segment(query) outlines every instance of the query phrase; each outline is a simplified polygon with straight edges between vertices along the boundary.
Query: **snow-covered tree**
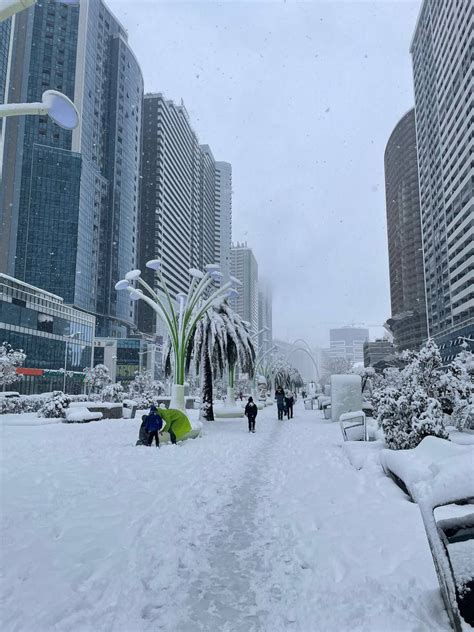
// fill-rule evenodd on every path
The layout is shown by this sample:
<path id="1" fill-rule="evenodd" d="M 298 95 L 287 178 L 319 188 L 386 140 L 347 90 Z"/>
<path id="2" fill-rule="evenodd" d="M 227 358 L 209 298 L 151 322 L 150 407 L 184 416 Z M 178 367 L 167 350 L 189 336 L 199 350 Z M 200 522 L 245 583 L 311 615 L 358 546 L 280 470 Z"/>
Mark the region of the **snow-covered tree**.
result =
<path id="1" fill-rule="evenodd" d="M 3 342 L 0 346 L 0 386 L 5 386 L 15 382 L 21 380 L 22 376 L 16 372 L 17 367 L 22 367 L 26 357 L 22 350 L 15 350 L 8 342 Z"/>
<path id="2" fill-rule="evenodd" d="M 50 399 L 46 400 L 42 406 L 38 411 L 37 415 L 40 417 L 53 418 L 64 418 L 68 407 L 70 403 L 70 398 L 61 391 L 55 391 Z"/>
<path id="3" fill-rule="evenodd" d="M 280 355 L 271 361 L 268 368 L 270 375 L 266 376 L 268 381 L 268 377 L 272 378 L 275 385 L 281 386 L 285 389 L 293 389 L 301 387 L 304 383 L 299 371 L 282 356 Z"/>
<path id="4" fill-rule="evenodd" d="M 201 418 L 208 420 L 213 420 L 214 416 L 212 403 L 213 399 L 213 383 L 215 379 L 223 376 L 224 372 L 228 370 L 229 389 L 234 389 L 235 371 L 238 365 L 243 372 L 253 375 L 255 360 L 255 351 L 248 327 L 234 310 L 233 311 L 225 301 L 218 306 L 212 305 L 198 322 L 191 338 L 187 353 L 186 370 L 189 370 L 191 359 L 194 360 L 196 370 L 199 374 L 201 387 Z M 169 353 L 165 365 L 166 370 L 170 370 Z"/>
<path id="5" fill-rule="evenodd" d="M 376 374 L 374 367 L 355 366 L 350 372 L 354 374 L 360 375 L 361 381 L 362 393 L 367 390 L 368 393 L 370 393 L 372 388 L 372 382 Z"/>
<path id="6" fill-rule="evenodd" d="M 442 376 L 442 365 L 438 347 L 431 339 L 418 352 L 410 352 L 405 355 L 408 362 L 407 366 L 400 371 L 391 369 L 385 372 L 385 383 L 375 390 L 373 398 L 377 420 L 384 433 L 387 444 L 391 449 L 403 449 L 416 447 L 425 436 L 436 436 L 448 439 L 448 434 L 444 426 L 442 406 L 439 399 Z"/>
<path id="7" fill-rule="evenodd" d="M 125 394 L 122 385 L 119 383 L 110 383 L 102 389 L 101 394 L 102 401 L 106 402 L 110 402 L 119 403 L 123 401 Z"/>
<path id="8" fill-rule="evenodd" d="M 136 372 L 134 379 L 130 382 L 129 387 L 128 394 L 130 398 L 136 401 L 139 408 L 146 408 L 155 403 L 159 396 L 163 393 L 164 387 L 162 383 L 153 379 L 150 371 L 142 371 L 140 372 Z"/>
<path id="9" fill-rule="evenodd" d="M 99 393 L 107 386 L 112 383 L 109 370 L 104 364 L 99 364 L 92 368 L 84 368 L 85 377 L 84 381 L 87 387 L 89 393 Z"/>
<path id="10" fill-rule="evenodd" d="M 441 394 L 444 411 L 451 415 L 451 421 L 458 429 L 462 430 L 474 427 L 474 353 L 465 350 L 458 354 L 448 367 L 441 380 Z"/>

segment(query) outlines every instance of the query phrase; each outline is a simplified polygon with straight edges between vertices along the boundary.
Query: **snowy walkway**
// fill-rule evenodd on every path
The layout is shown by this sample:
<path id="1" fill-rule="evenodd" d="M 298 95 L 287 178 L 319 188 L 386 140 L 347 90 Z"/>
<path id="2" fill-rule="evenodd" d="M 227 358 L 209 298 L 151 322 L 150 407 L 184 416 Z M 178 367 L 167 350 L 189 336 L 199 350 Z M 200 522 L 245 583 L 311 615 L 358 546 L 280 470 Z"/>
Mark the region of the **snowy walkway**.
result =
<path id="1" fill-rule="evenodd" d="M 355 472 L 342 453 L 339 427 L 320 420 L 318 413 L 297 407 L 294 421 L 277 422 L 275 409 L 266 409 L 257 420 L 257 434 L 248 435 L 245 420 L 209 423 L 202 438 L 176 447 L 134 448 L 139 421 L 110 421 L 84 425 L 2 426 L 0 625 L 5 632 L 54 632 L 243 631 L 391 631 L 396 632 L 449 630 L 419 512 L 375 465 Z"/>

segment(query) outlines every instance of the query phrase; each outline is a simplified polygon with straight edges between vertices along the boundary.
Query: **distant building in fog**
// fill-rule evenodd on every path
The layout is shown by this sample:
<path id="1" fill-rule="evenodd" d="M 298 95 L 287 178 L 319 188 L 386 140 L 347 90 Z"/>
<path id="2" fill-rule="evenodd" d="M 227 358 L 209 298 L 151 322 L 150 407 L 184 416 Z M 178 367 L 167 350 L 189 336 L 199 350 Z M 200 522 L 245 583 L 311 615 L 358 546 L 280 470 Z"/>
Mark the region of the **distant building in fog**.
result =
<path id="1" fill-rule="evenodd" d="M 363 348 L 364 342 L 368 341 L 369 337 L 369 333 L 368 329 L 348 326 L 330 330 L 330 349 L 329 354 L 331 359 L 345 359 L 353 363 L 363 363 L 364 359 Z"/>
<path id="2" fill-rule="evenodd" d="M 232 245 L 231 252 L 231 275 L 241 281 L 242 285 L 237 288 L 239 295 L 237 298 L 230 300 L 231 305 L 244 321 L 249 322 L 253 333 L 258 333 L 258 265 L 251 248 L 247 246 L 247 242 Z"/>

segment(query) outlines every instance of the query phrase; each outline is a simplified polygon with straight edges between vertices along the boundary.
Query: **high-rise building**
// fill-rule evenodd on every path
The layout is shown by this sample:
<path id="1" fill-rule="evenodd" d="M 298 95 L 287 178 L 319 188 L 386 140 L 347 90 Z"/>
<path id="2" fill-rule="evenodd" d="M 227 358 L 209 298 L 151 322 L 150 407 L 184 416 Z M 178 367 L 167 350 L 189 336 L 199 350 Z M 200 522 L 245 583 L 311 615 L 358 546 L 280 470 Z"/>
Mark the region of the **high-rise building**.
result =
<path id="1" fill-rule="evenodd" d="M 413 64 L 423 249 L 427 301 L 428 333 L 441 344 L 444 360 L 455 353 L 455 342 L 461 337 L 474 336 L 474 164 L 472 159 L 473 137 L 472 113 L 474 108 L 472 44 L 473 9 L 471 0 L 423 0 L 411 47 Z"/>
<path id="2" fill-rule="evenodd" d="M 412 108 L 398 122 L 390 137 L 385 150 L 385 173 L 386 205 L 391 297 L 391 317 L 387 323 L 394 336 L 398 350 L 413 348 L 419 348 L 427 336 L 426 317 L 426 302 L 423 263 L 417 156 L 415 114 Z"/>
<path id="3" fill-rule="evenodd" d="M 226 197 L 232 193 L 226 190 L 227 183 L 220 181 L 221 172 L 216 163 L 208 145 L 200 145 L 191 125 L 188 114 L 183 104 L 177 105 L 159 93 L 145 95 L 143 113 L 143 146 L 140 213 L 140 240 L 139 265 L 144 277 L 151 285 L 155 284 L 154 273 L 146 268 L 146 261 L 156 258 L 161 259 L 163 276 L 173 296 L 189 289 L 189 268 L 203 269 L 207 264 L 220 263 L 220 233 L 228 231 L 226 218 L 220 231 L 216 232 L 217 216 L 223 202 L 230 214 L 230 202 Z M 152 333 L 156 331 L 156 314 L 145 304 L 140 304 L 138 322 L 140 331 Z M 220 198 L 217 193 L 224 189 Z"/>
<path id="4" fill-rule="evenodd" d="M 232 168 L 230 163 L 219 161 L 215 163 L 216 172 L 216 203 L 215 226 L 215 261 L 220 264 L 222 275 L 222 282 L 225 283 L 229 280 L 230 275 L 231 255 L 232 229 Z"/>
<path id="5" fill-rule="evenodd" d="M 127 33 L 102 0 L 90 0 L 75 7 L 46 0 L 15 16 L 9 54 L 7 92 L 9 102 L 40 101 L 42 93 L 48 89 L 58 89 L 73 100 L 79 112 L 81 124 L 72 132 L 58 127 L 47 116 L 13 117 L 5 125 L 2 184 L 0 195 L 0 270 L 61 296 L 66 302 L 96 315 L 97 330 L 100 335 L 125 335 L 135 322 L 135 307 L 127 295 L 114 292 L 115 282 L 137 263 L 137 221 L 139 188 L 141 108 L 143 92 L 143 80 L 140 68 L 127 42 Z"/>
<path id="6" fill-rule="evenodd" d="M 247 246 L 247 242 L 232 245 L 231 252 L 231 275 L 238 279 L 242 284 L 238 289 L 240 295 L 230 301 L 232 307 L 241 317 L 245 321 L 249 323 L 253 333 L 258 333 L 258 265 L 251 248 Z"/>
<path id="7" fill-rule="evenodd" d="M 262 279 L 259 279 L 258 284 L 258 333 L 259 331 L 258 344 L 263 353 L 269 351 L 272 346 L 272 337 L 273 332 L 272 327 L 272 292 L 270 284 L 266 281 Z"/>
<path id="8" fill-rule="evenodd" d="M 348 326 L 343 328 L 330 329 L 330 349 L 329 354 L 331 359 L 345 359 L 352 363 L 363 363 L 364 359 L 363 348 L 364 342 L 369 341 L 369 331 L 365 328 Z"/>

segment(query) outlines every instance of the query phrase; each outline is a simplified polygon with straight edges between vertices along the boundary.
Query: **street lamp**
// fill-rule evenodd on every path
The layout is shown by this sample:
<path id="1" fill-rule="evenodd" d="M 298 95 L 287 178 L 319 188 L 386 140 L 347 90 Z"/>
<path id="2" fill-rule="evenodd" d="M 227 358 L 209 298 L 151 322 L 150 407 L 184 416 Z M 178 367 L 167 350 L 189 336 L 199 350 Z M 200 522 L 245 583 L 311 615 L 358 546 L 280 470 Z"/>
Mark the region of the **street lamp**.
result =
<path id="1" fill-rule="evenodd" d="M 71 100 L 65 95 L 55 90 L 48 90 L 43 93 L 41 102 L 27 103 L 10 103 L 0 105 L 0 117 L 4 117 L 26 115 L 47 115 L 59 126 L 68 130 L 72 130 L 77 127 L 79 120 L 79 116 L 75 106 Z"/>
<path id="2" fill-rule="evenodd" d="M 186 352 L 195 328 L 198 322 L 212 305 L 219 303 L 228 296 L 232 286 L 232 280 L 211 292 L 215 280 L 219 278 L 220 273 L 216 264 L 207 265 L 205 273 L 195 268 L 188 269 L 191 278 L 190 285 L 187 293 L 179 293 L 176 297 L 179 303 L 178 311 L 162 273 L 162 262 L 158 258 L 146 262 L 146 267 L 153 270 L 158 280 L 158 285 L 164 296 L 159 295 L 147 282 L 142 279 L 140 270 L 131 270 L 126 274 L 124 279 L 117 282 L 115 286 L 116 291 L 127 290 L 132 300 L 142 300 L 154 310 L 166 326 L 174 356 L 174 382 L 172 386 L 172 395 L 170 407 L 185 410 L 184 391 Z"/>
<path id="3" fill-rule="evenodd" d="M 66 381 L 67 359 L 67 353 L 69 340 L 66 340 L 65 346 L 64 368 L 63 385 L 63 391 L 65 394 L 66 390 Z M 76 332 L 69 334 L 65 335 L 65 339 L 71 339 L 71 340 L 80 336 L 80 332 Z"/>

